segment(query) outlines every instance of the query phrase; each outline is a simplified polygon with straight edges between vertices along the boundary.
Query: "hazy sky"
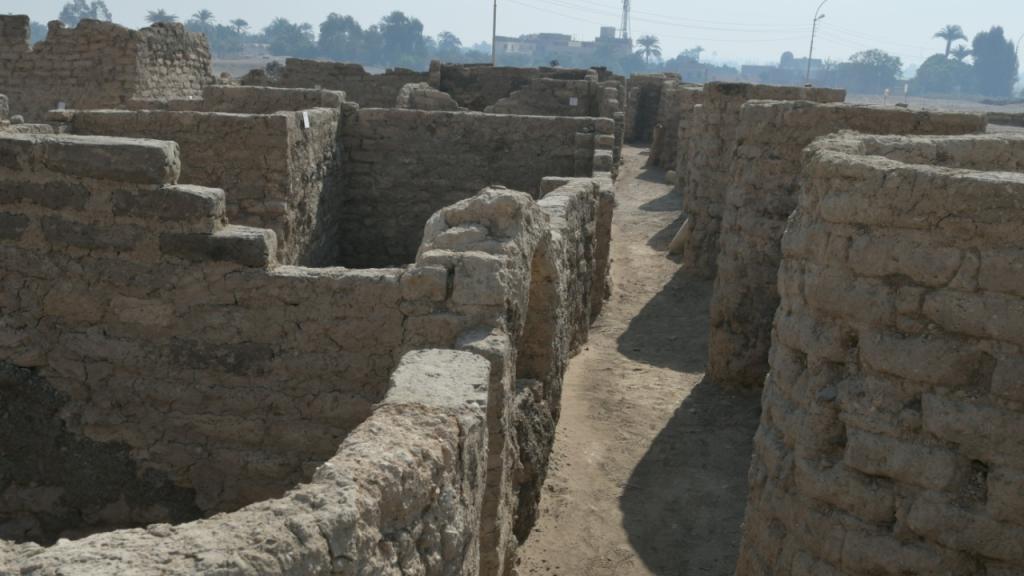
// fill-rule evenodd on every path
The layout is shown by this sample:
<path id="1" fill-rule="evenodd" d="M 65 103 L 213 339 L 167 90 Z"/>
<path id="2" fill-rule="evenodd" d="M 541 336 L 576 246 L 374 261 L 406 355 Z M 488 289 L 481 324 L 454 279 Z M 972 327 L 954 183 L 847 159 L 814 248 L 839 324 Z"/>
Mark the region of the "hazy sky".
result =
<path id="1" fill-rule="evenodd" d="M 651 34 L 659 36 L 666 58 L 697 44 L 707 49 L 705 58 L 716 61 L 764 63 L 776 61 L 783 51 L 790 50 L 801 56 L 807 53 L 813 12 L 821 0 L 704 0 L 698 3 L 681 0 L 633 0 L 632 36 Z M 1014 41 L 1024 33 L 1024 0 L 827 0 L 815 55 L 844 60 L 853 52 L 878 47 L 900 56 L 906 64 L 915 64 L 944 47 L 931 36 L 944 24 L 961 24 L 969 36 L 995 25 L 1002 25 Z M 146 9 L 163 8 L 183 18 L 201 8 L 208 8 L 222 21 L 242 17 L 256 27 L 264 27 L 275 15 L 318 25 L 330 11 L 352 15 L 366 27 L 391 10 L 401 10 L 422 20 L 429 35 L 450 29 L 468 45 L 490 39 L 493 0 L 304 0 L 299 3 L 231 0 L 106 0 L 117 22 L 134 27 L 143 26 Z M 533 32 L 559 32 L 572 34 L 581 39 L 593 39 L 600 26 L 618 26 L 622 2 L 615 0 L 499 0 L 499 35 L 516 35 Z M 41 23 L 56 18 L 65 0 L 0 0 L 3 12 L 26 13 Z"/>

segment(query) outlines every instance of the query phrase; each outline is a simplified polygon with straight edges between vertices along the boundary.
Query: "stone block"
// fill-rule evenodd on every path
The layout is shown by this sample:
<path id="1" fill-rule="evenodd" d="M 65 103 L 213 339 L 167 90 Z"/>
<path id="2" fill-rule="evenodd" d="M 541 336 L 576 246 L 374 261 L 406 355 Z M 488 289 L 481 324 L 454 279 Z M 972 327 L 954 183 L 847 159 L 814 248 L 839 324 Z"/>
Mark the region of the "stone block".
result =
<path id="1" fill-rule="evenodd" d="M 844 462 L 848 466 L 870 476 L 890 478 L 902 484 L 908 484 L 939 491 L 948 489 L 954 485 L 960 477 L 963 460 L 955 452 L 939 447 L 907 442 L 892 438 L 848 428 Z"/>
<path id="2" fill-rule="evenodd" d="M 957 444 L 961 453 L 970 458 L 989 463 L 1004 463 L 1011 466 L 1024 467 L 1024 444 L 1017 439 L 1024 437 L 1024 420 L 1018 412 L 996 405 L 934 394 L 925 394 L 922 401 L 924 429 L 941 440 Z"/>
<path id="3" fill-rule="evenodd" d="M 990 517 L 962 508 L 954 502 L 932 493 L 926 493 L 913 502 L 906 519 L 907 526 L 916 534 L 937 542 L 948 549 L 974 553 L 991 559 L 1019 563 L 1024 561 L 1024 528 L 998 522 Z"/>
<path id="4" fill-rule="evenodd" d="M 30 219 L 26 215 L 0 212 L 0 240 L 9 241 L 16 241 L 20 239 L 31 223 Z"/>
<path id="5" fill-rule="evenodd" d="M 225 196 L 222 190 L 193 186 L 177 185 L 151 189 L 121 190 L 114 192 L 112 199 L 113 212 L 115 216 L 135 217 L 196 226 L 195 232 L 213 232 L 215 227 L 225 218 Z"/>
<path id="6" fill-rule="evenodd" d="M 246 267 L 263 268 L 273 264 L 276 251 L 276 237 L 273 231 L 265 229 L 250 228 L 238 226 L 229 226 L 212 234 L 180 234 L 168 233 L 160 235 L 160 250 L 166 255 L 194 262 L 218 261 L 235 263 Z"/>
<path id="7" fill-rule="evenodd" d="M 136 140 L 89 136 L 62 136 L 43 139 L 44 137 L 24 136 L 35 139 L 34 143 L 41 148 L 41 158 L 37 168 L 64 175 L 139 184 L 172 184 L 177 182 L 181 166 L 177 143 L 152 140 Z"/>
<path id="8" fill-rule="evenodd" d="M 44 217 L 41 221 L 41 225 L 44 236 L 49 242 L 59 245 L 66 245 L 91 250 L 106 250 L 129 251 L 135 248 L 146 236 L 146 231 L 139 227 L 128 225 L 94 224 L 62 219 L 58 217 Z"/>
<path id="9" fill-rule="evenodd" d="M 416 266 L 407 270 L 401 280 L 402 296 L 403 300 L 414 301 L 443 302 L 447 296 L 449 275 L 447 268 L 431 266 Z"/>

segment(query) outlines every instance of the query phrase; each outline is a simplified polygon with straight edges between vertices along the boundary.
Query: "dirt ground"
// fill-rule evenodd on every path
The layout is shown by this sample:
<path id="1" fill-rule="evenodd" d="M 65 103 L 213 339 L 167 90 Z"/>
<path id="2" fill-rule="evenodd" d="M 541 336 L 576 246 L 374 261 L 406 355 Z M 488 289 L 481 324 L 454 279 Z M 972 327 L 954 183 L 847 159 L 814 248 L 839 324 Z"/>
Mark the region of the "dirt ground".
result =
<path id="1" fill-rule="evenodd" d="M 691 277 L 665 255 L 667 245 L 680 224 L 681 197 L 664 182 L 663 171 L 643 169 L 647 151 L 627 148 L 617 191 L 619 205 L 615 217 L 613 255 L 614 294 L 593 329 L 588 347 L 572 361 L 566 378 L 562 410 L 550 473 L 544 490 L 539 523 L 520 553 L 519 576 L 631 576 L 635 575 L 726 576 L 733 574 L 746 496 L 746 478 L 759 412 L 759 394 L 724 390 L 704 379 L 711 284 Z"/>

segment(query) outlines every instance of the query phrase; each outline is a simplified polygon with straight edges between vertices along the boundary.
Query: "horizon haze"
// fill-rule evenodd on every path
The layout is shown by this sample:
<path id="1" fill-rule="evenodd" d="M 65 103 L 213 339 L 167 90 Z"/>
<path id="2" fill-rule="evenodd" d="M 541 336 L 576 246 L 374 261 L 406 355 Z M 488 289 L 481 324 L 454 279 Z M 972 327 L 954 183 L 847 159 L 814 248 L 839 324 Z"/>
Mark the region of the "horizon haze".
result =
<path id="1" fill-rule="evenodd" d="M 632 36 L 653 35 L 659 37 L 664 57 L 669 59 L 685 49 L 700 45 L 706 49 L 705 60 L 718 63 L 776 63 L 783 51 L 791 51 L 799 57 L 807 56 L 813 15 L 821 0 L 778 0 L 772 4 L 757 0 L 738 0 L 727 3 L 709 3 L 693 9 L 679 10 L 679 3 L 668 0 L 632 0 Z M 815 57 L 844 60 L 857 51 L 878 48 L 900 57 L 906 66 L 913 67 L 944 48 L 942 41 L 931 36 L 946 24 L 959 24 L 970 37 L 993 26 L 1003 26 L 1007 36 L 1015 41 L 1024 35 L 1024 2 L 1012 3 L 1002 0 L 981 0 L 966 8 L 962 2 L 941 0 L 894 2 L 890 0 L 827 0 L 815 47 Z M 313 0 L 297 5 L 281 6 L 226 0 L 183 0 L 177 2 L 106 0 L 115 22 L 134 28 L 145 27 L 145 12 L 162 8 L 184 20 L 199 9 L 210 9 L 221 22 L 241 17 L 260 30 L 279 15 L 294 22 L 309 22 L 316 29 L 330 12 L 351 15 L 366 27 L 395 9 L 422 20 L 428 36 L 451 30 L 468 46 L 491 40 L 492 0 L 435 0 L 430 7 L 413 0 L 397 0 L 371 5 L 366 2 Z M 567 33 L 585 41 L 597 36 L 601 26 L 620 26 L 622 3 L 615 0 L 498 0 L 498 35 L 510 36 L 543 32 Z M 26 14 L 41 24 L 56 19 L 66 0 L 6 0 L 4 12 Z M 1019 30 L 1011 24 L 1021 22 Z"/>

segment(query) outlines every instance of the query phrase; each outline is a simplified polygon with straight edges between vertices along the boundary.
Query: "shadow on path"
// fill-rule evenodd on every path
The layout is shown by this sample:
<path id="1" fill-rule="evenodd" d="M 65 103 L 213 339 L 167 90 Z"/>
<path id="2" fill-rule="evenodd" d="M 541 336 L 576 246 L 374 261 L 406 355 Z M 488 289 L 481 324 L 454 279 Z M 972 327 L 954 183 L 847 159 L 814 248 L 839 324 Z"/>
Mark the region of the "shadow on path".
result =
<path id="1" fill-rule="evenodd" d="M 760 393 L 727 390 L 705 379 L 678 408 L 669 423 L 658 435 L 632 474 L 620 497 L 623 523 L 632 547 L 648 569 L 659 575 L 728 575 L 733 573 L 737 558 L 747 494 L 747 475 L 759 413 Z"/>
<path id="2" fill-rule="evenodd" d="M 664 287 L 644 307 L 619 338 L 617 343 L 619 352 L 634 361 L 682 372 L 703 372 L 706 365 L 708 338 L 709 309 L 712 290 L 712 282 L 701 279 L 681 268 Z"/>

